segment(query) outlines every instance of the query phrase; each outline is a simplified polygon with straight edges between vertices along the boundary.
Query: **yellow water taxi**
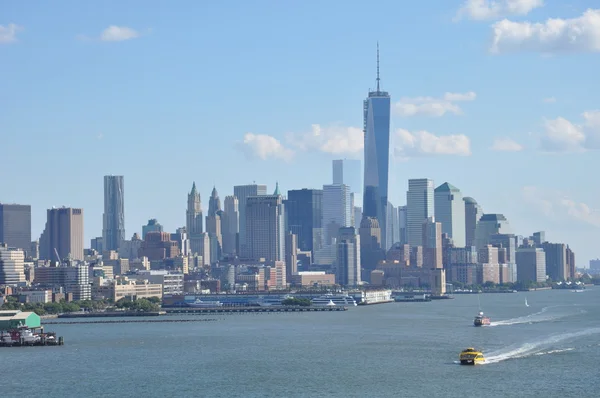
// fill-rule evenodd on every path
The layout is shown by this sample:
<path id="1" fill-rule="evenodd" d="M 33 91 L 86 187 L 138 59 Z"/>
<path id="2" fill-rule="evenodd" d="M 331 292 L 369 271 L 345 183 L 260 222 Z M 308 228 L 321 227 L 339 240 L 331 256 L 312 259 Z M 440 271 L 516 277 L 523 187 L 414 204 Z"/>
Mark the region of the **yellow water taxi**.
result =
<path id="1" fill-rule="evenodd" d="M 459 356 L 460 364 L 463 365 L 471 365 L 484 364 L 485 360 L 482 352 L 478 351 L 474 348 L 470 347 L 462 351 Z"/>

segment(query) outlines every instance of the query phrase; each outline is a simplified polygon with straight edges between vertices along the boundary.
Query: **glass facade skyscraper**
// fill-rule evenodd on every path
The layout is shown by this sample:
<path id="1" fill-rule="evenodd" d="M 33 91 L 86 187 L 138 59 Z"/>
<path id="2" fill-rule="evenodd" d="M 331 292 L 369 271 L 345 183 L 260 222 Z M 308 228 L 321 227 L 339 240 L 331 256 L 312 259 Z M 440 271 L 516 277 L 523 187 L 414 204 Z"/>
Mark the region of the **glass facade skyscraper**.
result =
<path id="1" fill-rule="evenodd" d="M 299 250 L 306 251 L 313 251 L 315 245 L 317 250 L 320 246 L 323 211 L 322 207 L 323 195 L 323 190 L 314 189 L 288 190 L 288 198 L 284 201 L 287 220 L 287 229 L 297 236 L 297 245 Z M 317 237 L 320 242 L 315 242 Z"/>
<path id="2" fill-rule="evenodd" d="M 364 102 L 364 123 L 363 127 L 364 135 L 364 179 L 363 202 L 363 217 L 372 217 L 377 218 L 383 235 L 386 235 L 388 195 L 389 149 L 390 137 L 390 97 L 388 93 L 380 90 L 379 65 L 379 49 L 377 49 L 377 90 L 369 92 L 368 97 Z M 386 237 L 382 235 L 382 241 L 386 243 Z"/>
<path id="3" fill-rule="evenodd" d="M 118 250 L 121 243 L 125 238 L 124 202 L 124 176 L 111 176 L 104 176 L 104 203 L 103 226 L 103 238 L 104 250 Z"/>

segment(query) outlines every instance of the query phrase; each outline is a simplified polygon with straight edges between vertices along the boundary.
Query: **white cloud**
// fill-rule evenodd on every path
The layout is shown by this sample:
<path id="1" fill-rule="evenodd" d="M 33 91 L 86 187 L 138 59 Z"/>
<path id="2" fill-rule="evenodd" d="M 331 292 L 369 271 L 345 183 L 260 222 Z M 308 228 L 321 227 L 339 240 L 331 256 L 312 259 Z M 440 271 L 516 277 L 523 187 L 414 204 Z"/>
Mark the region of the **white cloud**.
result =
<path id="1" fill-rule="evenodd" d="M 537 52 L 546 54 L 559 53 L 588 52 L 600 52 L 600 10 L 588 9 L 580 17 L 569 19 L 562 19 L 558 18 L 550 19 L 543 23 L 515 22 L 505 19 L 492 25 L 493 33 L 493 40 L 491 48 L 491 53 Z"/>
<path id="2" fill-rule="evenodd" d="M 495 151 L 516 152 L 523 150 L 523 146 L 520 144 L 509 138 L 499 138 L 495 139 L 491 149 Z"/>
<path id="3" fill-rule="evenodd" d="M 522 195 L 526 202 L 546 216 L 561 219 L 570 219 L 600 227 L 600 210 L 591 208 L 587 203 L 575 201 L 563 192 L 544 189 L 534 186 L 527 186 L 522 188 Z"/>
<path id="4" fill-rule="evenodd" d="M 403 129 L 398 129 L 395 134 L 394 152 L 396 156 L 402 159 L 406 159 L 412 157 L 436 155 L 450 155 L 467 156 L 471 155 L 470 145 L 470 141 L 467 136 L 462 134 L 442 136 L 438 136 L 426 131 L 419 131 L 413 132 Z"/>
<path id="5" fill-rule="evenodd" d="M 496 19 L 511 15 L 516 15 L 520 16 L 525 15 L 535 9 L 544 6 L 543 0 L 465 0 L 462 6 L 459 10 L 454 20 L 458 20 L 464 17 L 475 20 L 487 20 Z"/>
<path id="6" fill-rule="evenodd" d="M 127 27 L 121 27 L 112 25 L 107 28 L 101 33 L 100 38 L 101 41 L 123 41 L 132 39 L 140 37 L 140 34 L 135 30 L 131 28 Z"/>
<path id="7" fill-rule="evenodd" d="M 407 97 L 401 98 L 398 102 L 394 104 L 394 110 L 399 116 L 407 117 L 421 115 L 432 117 L 440 117 L 448 113 L 452 113 L 458 115 L 462 115 L 462 109 L 454 102 L 472 101 L 476 99 L 476 93 L 471 91 L 464 93 L 454 93 L 446 92 L 442 98 L 428 97 Z"/>
<path id="8" fill-rule="evenodd" d="M 289 143 L 300 150 L 316 150 L 327 153 L 335 154 L 361 155 L 364 144 L 364 134 L 361 128 L 353 127 L 347 127 L 339 125 L 333 125 L 325 127 L 318 124 L 312 124 L 310 132 L 302 133 L 287 133 L 287 139 Z"/>
<path id="9" fill-rule="evenodd" d="M 543 98 L 543 102 L 546 103 L 554 103 L 556 102 L 556 98 L 554 97 L 545 97 L 547 98 Z"/>
<path id="10" fill-rule="evenodd" d="M 293 151 L 287 148 L 277 139 L 269 135 L 261 134 L 246 133 L 244 136 L 243 142 L 237 144 L 238 148 L 242 150 L 246 155 L 264 160 L 271 159 L 271 158 L 282 159 L 288 161 L 293 157 Z"/>
<path id="11" fill-rule="evenodd" d="M 578 152 L 591 149 L 600 149 L 600 110 L 587 111 L 582 114 L 583 122 L 579 124 L 574 123 L 562 117 L 545 121 L 545 130 L 541 138 L 540 143 L 541 149 L 550 152 Z"/>
<path id="12" fill-rule="evenodd" d="M 5 26 L 0 24 L 0 43 L 12 43 L 17 41 L 17 32 L 23 30 L 23 28 L 13 23 L 11 23 Z"/>

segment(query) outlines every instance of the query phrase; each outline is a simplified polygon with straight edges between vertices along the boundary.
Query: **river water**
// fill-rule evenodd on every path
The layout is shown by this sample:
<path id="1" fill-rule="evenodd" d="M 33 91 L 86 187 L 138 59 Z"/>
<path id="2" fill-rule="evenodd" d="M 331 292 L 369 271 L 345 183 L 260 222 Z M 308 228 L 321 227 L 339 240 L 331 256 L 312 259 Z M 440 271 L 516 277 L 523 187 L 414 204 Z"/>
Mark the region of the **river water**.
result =
<path id="1" fill-rule="evenodd" d="M 353 308 L 345 312 L 221 315 L 205 315 L 217 322 L 47 325 L 47 329 L 65 337 L 65 345 L 61 347 L 34 347 L 0 348 L 2 396 L 91 397 L 430 397 L 498 396 L 507 397 L 593 397 L 600 388 L 598 365 L 600 361 L 600 288 L 590 288 L 580 293 L 556 290 L 508 294 L 457 295 L 455 299 L 420 303 L 395 303 Z M 458 352 L 470 346 L 482 349 L 488 361 L 485 365 L 472 367 L 457 365 Z M 480 306 L 492 320 L 492 326 L 477 328 L 471 324 Z"/>

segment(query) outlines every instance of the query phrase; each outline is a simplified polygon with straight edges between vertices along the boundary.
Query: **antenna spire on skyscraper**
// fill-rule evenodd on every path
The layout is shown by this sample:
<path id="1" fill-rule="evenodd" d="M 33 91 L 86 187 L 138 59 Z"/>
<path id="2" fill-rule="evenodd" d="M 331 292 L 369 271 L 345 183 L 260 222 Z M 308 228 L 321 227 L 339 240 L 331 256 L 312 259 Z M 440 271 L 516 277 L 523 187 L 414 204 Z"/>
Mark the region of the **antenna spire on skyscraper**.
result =
<path id="1" fill-rule="evenodd" d="M 380 80 L 379 63 L 379 45 L 377 41 L 377 79 L 376 77 L 377 85 L 377 91 L 379 94 L 380 90 Z"/>

